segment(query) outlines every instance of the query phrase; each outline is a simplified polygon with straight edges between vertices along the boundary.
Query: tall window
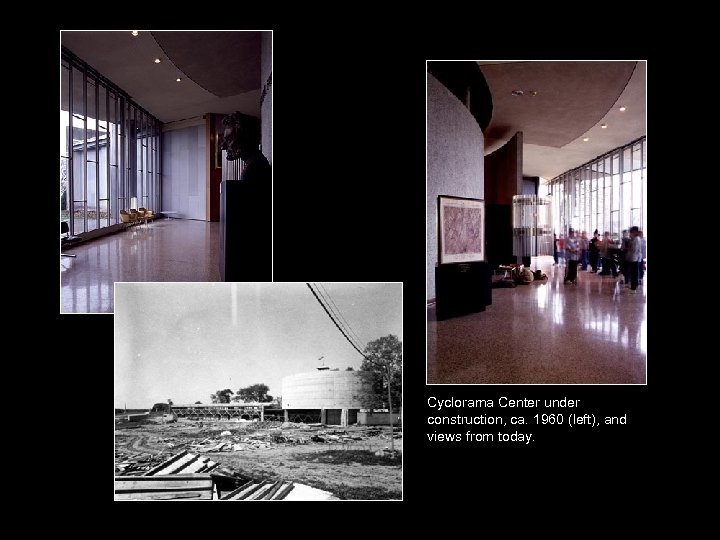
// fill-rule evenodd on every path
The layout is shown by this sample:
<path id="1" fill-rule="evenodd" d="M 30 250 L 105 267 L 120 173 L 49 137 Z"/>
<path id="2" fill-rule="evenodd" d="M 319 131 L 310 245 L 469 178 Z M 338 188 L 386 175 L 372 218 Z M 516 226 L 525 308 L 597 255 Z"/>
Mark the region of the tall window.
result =
<path id="1" fill-rule="evenodd" d="M 137 199 L 137 207 L 160 211 L 160 143 L 161 123 L 128 98 L 124 92 L 64 49 L 61 64 L 60 153 L 60 206 L 61 220 L 69 222 L 71 234 L 80 234 L 120 223 L 120 211 L 130 209 L 132 200 Z"/>
<path id="2" fill-rule="evenodd" d="M 551 180 L 548 186 L 548 192 L 553 194 L 553 226 L 558 233 L 566 233 L 569 227 L 587 231 L 590 235 L 596 228 L 601 235 L 606 231 L 615 239 L 619 238 L 623 230 L 637 225 L 647 237 L 647 207 L 646 138 L 644 137 L 625 146 L 615 149 L 600 157 L 575 169 L 566 172 Z"/>

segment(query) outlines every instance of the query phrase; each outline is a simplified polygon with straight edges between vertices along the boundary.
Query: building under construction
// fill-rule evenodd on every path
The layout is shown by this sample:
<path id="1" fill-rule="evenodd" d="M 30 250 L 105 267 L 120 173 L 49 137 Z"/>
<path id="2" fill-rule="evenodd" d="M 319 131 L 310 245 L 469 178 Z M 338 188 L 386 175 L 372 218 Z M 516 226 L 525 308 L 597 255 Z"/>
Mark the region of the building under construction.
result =
<path id="1" fill-rule="evenodd" d="M 287 376 L 282 379 L 282 403 L 285 414 L 285 420 L 293 422 L 319 423 L 345 426 L 363 421 L 363 416 L 367 416 L 367 412 L 378 406 L 377 397 L 373 390 L 373 373 L 365 371 L 339 371 L 326 368 L 320 368 L 316 371 Z"/>
<path id="2" fill-rule="evenodd" d="M 384 400 L 375 393 L 373 386 L 375 374 L 367 371 L 342 371 L 321 367 L 316 371 L 292 375 L 282 378 L 282 409 L 275 403 L 252 402 L 246 403 L 237 402 L 214 404 L 155 404 L 149 413 L 121 414 L 116 410 L 116 417 L 120 419 L 126 416 L 129 421 L 138 421 L 145 418 L 156 417 L 166 422 L 181 419 L 219 421 L 278 421 L 312 423 L 346 426 L 355 424 L 368 425 L 387 425 L 390 421 L 387 409 L 376 413 L 376 409 L 385 406 Z M 394 413 L 393 424 L 401 424 L 401 414 Z"/>
<path id="3" fill-rule="evenodd" d="M 250 421 L 283 420 L 283 411 L 274 403 L 252 402 L 250 403 L 195 404 L 189 404 L 173 405 L 172 409 L 178 418 L 184 418 L 196 420 L 219 420 L 238 421 L 243 420 Z"/>

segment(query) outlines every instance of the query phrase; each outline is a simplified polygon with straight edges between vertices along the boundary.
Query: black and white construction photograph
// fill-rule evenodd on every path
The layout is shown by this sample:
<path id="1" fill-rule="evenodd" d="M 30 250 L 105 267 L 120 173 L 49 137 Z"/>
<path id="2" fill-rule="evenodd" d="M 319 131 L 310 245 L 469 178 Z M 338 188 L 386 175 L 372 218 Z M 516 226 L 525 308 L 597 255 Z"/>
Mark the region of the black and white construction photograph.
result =
<path id="1" fill-rule="evenodd" d="M 114 480 L 115 500 L 399 500 L 403 499 L 402 360 L 403 340 L 402 283 L 128 283 L 115 283 L 114 352 Z"/>

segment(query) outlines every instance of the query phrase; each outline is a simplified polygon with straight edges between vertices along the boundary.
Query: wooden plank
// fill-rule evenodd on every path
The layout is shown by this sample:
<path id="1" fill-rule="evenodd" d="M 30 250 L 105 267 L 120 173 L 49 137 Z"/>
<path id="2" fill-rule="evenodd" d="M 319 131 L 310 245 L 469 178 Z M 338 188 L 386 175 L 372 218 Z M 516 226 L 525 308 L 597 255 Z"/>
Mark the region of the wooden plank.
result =
<path id="1" fill-rule="evenodd" d="M 194 473 L 205 472 L 206 465 L 211 462 L 208 457 L 197 456 L 197 460 L 189 464 L 179 472 L 186 473 Z"/>
<path id="2" fill-rule="evenodd" d="M 209 461 L 206 465 L 206 467 L 201 471 L 197 471 L 200 472 L 208 472 L 213 470 L 220 466 L 217 462 Z"/>
<path id="3" fill-rule="evenodd" d="M 180 459 L 170 464 L 165 467 L 160 468 L 154 475 L 168 475 L 180 472 L 186 465 L 188 463 L 194 460 L 196 456 L 195 454 L 187 454 Z"/>
<path id="4" fill-rule="evenodd" d="M 294 486 L 293 482 L 290 482 L 275 498 L 275 500 L 282 500 L 291 492 L 294 487 Z"/>
<path id="5" fill-rule="evenodd" d="M 263 484 L 259 483 L 261 484 L 256 484 L 244 492 L 238 495 L 235 499 L 236 500 L 244 500 L 246 499 L 259 489 L 261 488 Z"/>
<path id="6" fill-rule="evenodd" d="M 144 492 L 134 493 L 121 493 L 115 495 L 115 500 L 198 500 L 212 500 L 212 491 L 190 491 L 188 492 L 168 492 L 148 493 Z"/>
<path id="7" fill-rule="evenodd" d="M 188 492 L 192 491 L 197 492 L 205 492 L 209 491 L 212 492 L 212 489 L 207 486 L 194 486 L 179 486 L 175 488 L 162 488 L 164 487 L 150 488 L 147 487 L 139 489 L 120 489 L 116 490 L 116 494 L 141 493 L 171 493 Z"/>
<path id="8" fill-rule="evenodd" d="M 116 500 L 154 500 L 187 499 L 211 500 L 213 495 L 213 487 L 214 483 L 209 474 L 189 474 L 184 475 L 136 476 L 115 476 Z"/>
<path id="9" fill-rule="evenodd" d="M 224 496 L 223 496 L 221 500 L 230 500 L 234 499 L 235 496 L 241 493 L 253 485 L 253 481 L 248 481 L 248 482 L 237 488 Z"/>
<path id="10" fill-rule="evenodd" d="M 138 476 L 116 477 L 115 485 L 116 491 L 171 489 L 212 489 L 213 481 L 209 475 L 200 474 L 183 476 L 179 475 L 160 476 L 152 477 Z"/>
<path id="11" fill-rule="evenodd" d="M 245 500 L 259 500 L 263 499 L 264 494 L 266 494 L 272 487 L 273 483 L 263 483 L 261 487 L 254 493 L 249 497 Z"/>
<path id="12" fill-rule="evenodd" d="M 152 468 L 144 474 L 146 476 L 150 476 L 154 475 L 158 471 L 164 468 L 170 464 L 180 459 L 187 454 L 187 451 L 182 451 L 163 462 Z"/>
<path id="13" fill-rule="evenodd" d="M 272 500 L 273 497 L 283 485 L 283 481 L 281 480 L 282 481 L 277 481 L 272 487 L 263 497 L 264 500 Z"/>

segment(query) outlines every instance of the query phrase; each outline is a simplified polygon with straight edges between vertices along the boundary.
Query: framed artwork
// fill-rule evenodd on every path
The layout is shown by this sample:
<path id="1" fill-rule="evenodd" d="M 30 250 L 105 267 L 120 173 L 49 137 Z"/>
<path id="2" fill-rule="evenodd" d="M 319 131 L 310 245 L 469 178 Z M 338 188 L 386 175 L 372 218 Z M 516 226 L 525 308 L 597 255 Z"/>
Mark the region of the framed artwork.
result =
<path id="1" fill-rule="evenodd" d="M 484 200 L 468 198 L 438 195 L 438 232 L 439 264 L 476 261 L 481 261 L 485 260 L 484 247 L 485 232 L 484 227 L 485 221 Z"/>

